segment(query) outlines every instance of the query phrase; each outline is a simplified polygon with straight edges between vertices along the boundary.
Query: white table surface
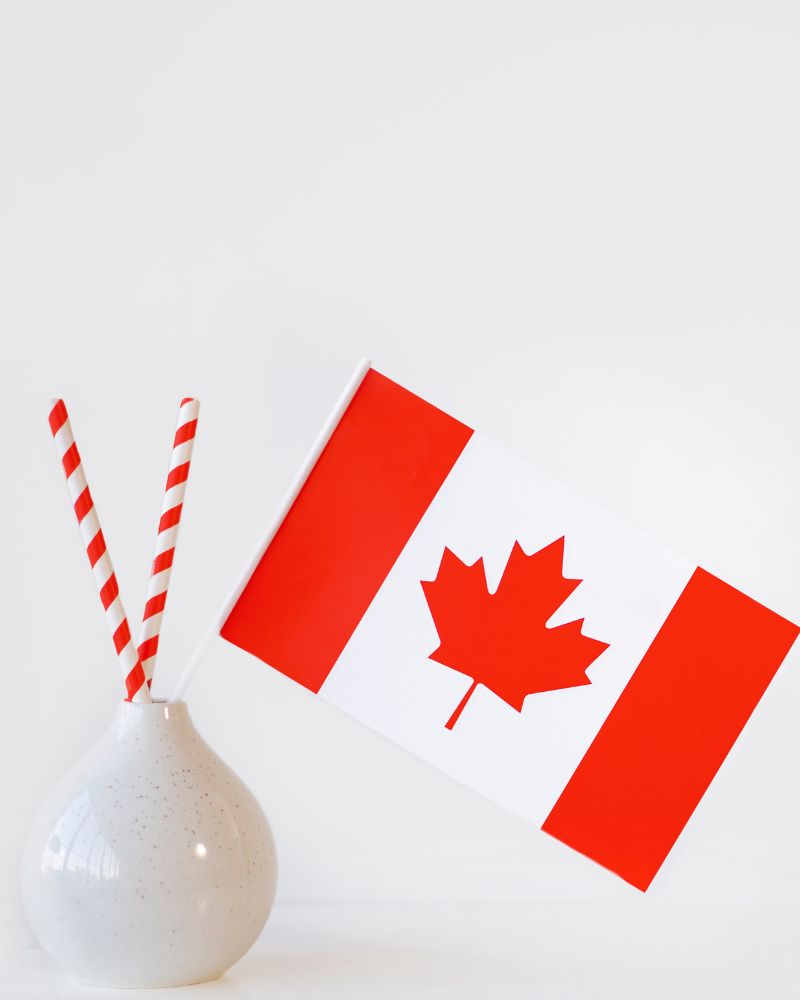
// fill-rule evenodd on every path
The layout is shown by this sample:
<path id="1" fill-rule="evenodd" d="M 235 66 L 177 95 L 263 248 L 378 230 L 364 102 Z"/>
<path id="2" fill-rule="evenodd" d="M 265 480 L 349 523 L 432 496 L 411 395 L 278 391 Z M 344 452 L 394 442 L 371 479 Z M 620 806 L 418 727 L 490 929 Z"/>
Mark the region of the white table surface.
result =
<path id="1" fill-rule="evenodd" d="M 800 907 L 766 908 L 733 905 L 721 907 L 653 905 L 614 907 L 595 905 L 492 906 L 368 905 L 283 906 L 276 909 L 262 938 L 246 957 L 218 981 L 188 988 L 184 995 L 201 998 L 340 998 L 477 997 L 612 998 L 616 1000 L 766 998 L 773 1000 L 800 996 Z M 36 948 L 6 949 L 0 969 L 0 996 L 5 1000 L 125 997 L 139 994 L 82 986 L 69 980 Z M 176 996 L 175 990 L 141 991 L 149 998 Z"/>

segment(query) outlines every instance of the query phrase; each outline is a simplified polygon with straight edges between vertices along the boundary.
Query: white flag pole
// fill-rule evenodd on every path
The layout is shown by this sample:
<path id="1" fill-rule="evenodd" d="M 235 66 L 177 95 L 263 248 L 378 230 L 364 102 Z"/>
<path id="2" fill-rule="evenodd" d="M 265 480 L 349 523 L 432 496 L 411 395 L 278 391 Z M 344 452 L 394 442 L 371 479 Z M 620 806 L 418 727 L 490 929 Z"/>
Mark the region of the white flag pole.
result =
<path id="1" fill-rule="evenodd" d="M 176 701 L 181 699 L 197 670 L 200 662 L 213 640 L 219 633 L 246 584 L 268 547 L 299 493 L 370 367 L 371 363 L 368 359 L 362 358 L 345 387 L 328 419 L 311 448 L 295 478 L 281 502 L 267 530 L 237 583 L 226 599 L 218 615 L 196 648 L 185 668 L 169 700 Z"/>

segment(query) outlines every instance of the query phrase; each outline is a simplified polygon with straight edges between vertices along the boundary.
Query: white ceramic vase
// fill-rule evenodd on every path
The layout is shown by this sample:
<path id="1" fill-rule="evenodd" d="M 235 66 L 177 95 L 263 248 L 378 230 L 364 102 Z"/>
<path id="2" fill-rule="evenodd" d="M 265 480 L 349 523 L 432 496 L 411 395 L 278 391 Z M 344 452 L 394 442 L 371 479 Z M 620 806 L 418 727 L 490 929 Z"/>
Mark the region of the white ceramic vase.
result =
<path id="1" fill-rule="evenodd" d="M 185 985 L 217 978 L 249 949 L 262 930 L 273 904 L 277 874 L 276 854 L 269 824 L 253 795 L 200 737 L 183 702 L 143 704 L 120 703 L 111 728 L 62 780 L 44 802 L 29 833 L 23 857 L 22 882 L 23 899 L 31 926 L 43 949 L 76 979 L 90 984 L 118 987 L 159 987 Z"/>

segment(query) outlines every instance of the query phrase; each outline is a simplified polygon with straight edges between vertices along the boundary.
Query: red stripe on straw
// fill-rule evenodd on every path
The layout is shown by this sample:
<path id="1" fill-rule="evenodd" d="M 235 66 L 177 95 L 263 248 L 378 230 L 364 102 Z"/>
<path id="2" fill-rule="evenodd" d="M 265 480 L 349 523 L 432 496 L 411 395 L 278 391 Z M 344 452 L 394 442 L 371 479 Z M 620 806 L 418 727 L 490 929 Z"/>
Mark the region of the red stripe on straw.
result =
<path id="1" fill-rule="evenodd" d="M 87 547 L 87 553 L 91 565 L 93 568 L 106 551 L 106 546 L 102 531 L 103 530 L 99 530 Z"/>
<path id="2" fill-rule="evenodd" d="M 49 422 L 52 434 L 55 436 L 67 420 L 67 412 L 63 400 L 59 399 L 53 407 L 49 415 Z"/>
<path id="3" fill-rule="evenodd" d="M 158 649 L 159 639 L 159 635 L 157 634 L 140 644 L 139 649 L 139 655 L 141 660 L 143 661 L 147 660 L 156 655 Z"/>
<path id="4" fill-rule="evenodd" d="M 197 424 L 197 420 L 195 419 L 179 427 L 174 438 L 173 447 L 175 447 L 195 437 Z"/>
<path id="5" fill-rule="evenodd" d="M 67 478 L 69 478 L 75 470 L 81 463 L 80 456 L 77 447 L 74 442 L 64 455 L 62 459 L 62 464 Z"/>
<path id="6" fill-rule="evenodd" d="M 126 685 L 128 696 L 126 700 L 133 701 L 136 695 L 144 691 L 148 692 L 147 700 L 149 701 L 149 689 L 141 662 L 137 661 L 136 665 L 130 672 L 126 680 Z"/>
<path id="7" fill-rule="evenodd" d="M 159 523 L 158 532 L 161 533 L 175 526 L 180 520 L 182 509 L 182 504 L 179 504 L 162 514 Z"/>
<path id="8" fill-rule="evenodd" d="M 165 606 L 167 593 L 164 591 L 147 601 L 142 618 L 149 618 L 163 611 Z"/>
<path id="9" fill-rule="evenodd" d="M 168 476 L 166 484 L 166 490 L 170 490 L 175 486 L 186 481 L 188 479 L 190 464 L 191 463 L 187 462 L 178 466 L 171 470 Z"/>
<path id="10" fill-rule="evenodd" d="M 88 485 L 77 499 L 74 505 L 74 509 L 79 523 L 93 507 L 93 503 Z"/>
<path id="11" fill-rule="evenodd" d="M 131 638 L 130 631 L 127 620 L 124 619 L 113 634 L 113 638 L 116 649 L 118 653 L 130 642 Z"/>
<path id="12" fill-rule="evenodd" d="M 151 576 L 155 576 L 172 566 L 174 558 L 175 549 L 172 547 L 155 557 L 152 565 Z"/>
<path id="13" fill-rule="evenodd" d="M 106 610 L 117 597 L 119 593 L 118 585 L 115 574 L 112 571 L 112 574 L 100 590 L 100 596 L 103 606 Z"/>

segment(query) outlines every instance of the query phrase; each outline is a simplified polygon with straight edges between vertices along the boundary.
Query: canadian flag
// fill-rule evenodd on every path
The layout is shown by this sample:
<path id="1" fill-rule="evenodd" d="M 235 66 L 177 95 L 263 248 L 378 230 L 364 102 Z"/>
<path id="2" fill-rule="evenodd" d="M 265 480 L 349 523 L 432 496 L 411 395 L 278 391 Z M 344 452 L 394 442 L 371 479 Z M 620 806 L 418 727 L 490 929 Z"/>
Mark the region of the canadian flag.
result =
<path id="1" fill-rule="evenodd" d="M 800 631 L 792 623 L 563 486 L 373 369 L 368 370 L 221 627 L 223 637 L 388 737 L 644 890 L 655 875 Z"/>

